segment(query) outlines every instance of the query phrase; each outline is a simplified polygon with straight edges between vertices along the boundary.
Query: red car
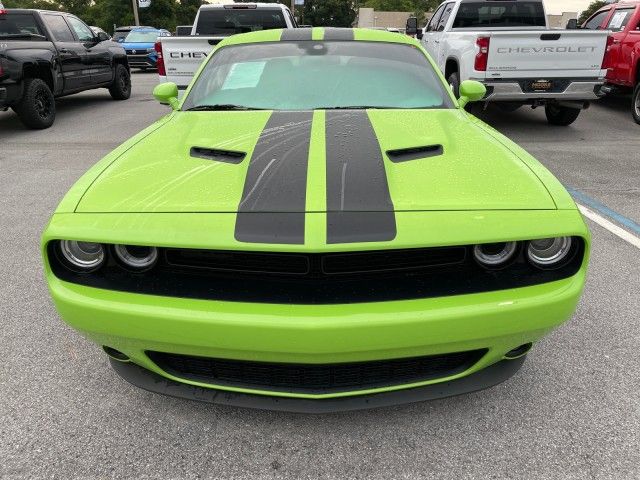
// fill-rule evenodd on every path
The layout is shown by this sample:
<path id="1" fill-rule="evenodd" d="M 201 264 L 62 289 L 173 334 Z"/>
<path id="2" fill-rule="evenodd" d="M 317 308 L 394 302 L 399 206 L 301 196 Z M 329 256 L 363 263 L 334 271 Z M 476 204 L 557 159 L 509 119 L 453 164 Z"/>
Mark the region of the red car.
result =
<path id="1" fill-rule="evenodd" d="M 616 91 L 626 92 L 633 91 L 632 113 L 635 121 L 640 124 L 640 1 L 627 1 L 605 6 L 592 15 L 581 27 L 587 29 L 606 29 L 612 31 L 613 42 L 608 48 L 605 57 L 605 62 L 608 67 L 607 84 L 603 90 L 611 92 Z"/>

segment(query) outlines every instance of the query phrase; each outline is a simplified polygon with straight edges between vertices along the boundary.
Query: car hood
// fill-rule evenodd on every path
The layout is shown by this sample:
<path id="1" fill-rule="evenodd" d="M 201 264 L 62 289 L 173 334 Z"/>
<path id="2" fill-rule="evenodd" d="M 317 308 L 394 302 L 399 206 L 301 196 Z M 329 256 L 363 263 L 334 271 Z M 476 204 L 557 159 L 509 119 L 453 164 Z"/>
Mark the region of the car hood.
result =
<path id="1" fill-rule="evenodd" d="M 237 111 L 217 112 L 175 112 L 170 120 L 125 151 L 89 187 L 76 208 L 76 212 L 298 212 L 325 211 L 376 212 L 382 210 L 407 211 L 500 210 L 543 210 L 556 208 L 552 198 L 542 182 L 504 143 L 481 127 L 464 112 L 456 110 L 336 110 L 308 112 Z"/>
<path id="2" fill-rule="evenodd" d="M 119 44 L 124 48 L 127 49 L 132 49 L 143 50 L 147 49 L 154 48 L 155 44 L 152 42 L 124 42 Z"/>

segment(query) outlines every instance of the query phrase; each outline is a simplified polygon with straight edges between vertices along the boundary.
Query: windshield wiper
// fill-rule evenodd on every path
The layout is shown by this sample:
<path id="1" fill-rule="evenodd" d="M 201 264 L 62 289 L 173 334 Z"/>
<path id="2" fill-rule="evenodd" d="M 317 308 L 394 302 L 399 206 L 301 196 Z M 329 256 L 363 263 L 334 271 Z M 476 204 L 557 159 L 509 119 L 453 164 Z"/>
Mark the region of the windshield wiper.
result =
<path id="1" fill-rule="evenodd" d="M 258 110 L 263 110 L 265 109 L 246 106 L 231 104 L 216 104 L 212 105 L 202 105 L 189 108 L 187 111 L 228 111 L 237 110 L 241 111 Z"/>
<path id="2" fill-rule="evenodd" d="M 42 35 L 38 34 L 30 33 L 18 33 L 16 34 L 0 34 L 0 38 L 6 39 L 19 38 L 38 38 L 46 40 L 46 37 Z"/>
<path id="3" fill-rule="evenodd" d="M 351 105 L 349 106 L 342 106 L 322 107 L 317 109 L 330 110 L 349 110 L 370 109 L 399 109 L 403 107 L 384 106 L 374 105 Z"/>

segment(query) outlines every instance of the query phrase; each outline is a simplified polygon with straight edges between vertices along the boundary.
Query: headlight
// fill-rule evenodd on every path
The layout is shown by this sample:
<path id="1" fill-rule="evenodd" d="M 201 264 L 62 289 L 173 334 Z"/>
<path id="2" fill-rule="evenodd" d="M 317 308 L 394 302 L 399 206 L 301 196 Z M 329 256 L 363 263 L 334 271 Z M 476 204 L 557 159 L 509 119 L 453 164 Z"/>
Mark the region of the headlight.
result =
<path id="1" fill-rule="evenodd" d="M 158 252 L 155 247 L 124 245 L 115 245 L 114 250 L 117 257 L 125 266 L 137 270 L 145 270 L 151 268 L 156 263 L 158 256 Z"/>
<path id="2" fill-rule="evenodd" d="M 477 245 L 474 248 L 474 256 L 477 262 L 481 264 L 482 266 L 490 268 L 500 268 L 506 265 L 515 255 L 517 248 L 517 242 L 506 242 L 504 243 L 497 243 Z"/>
<path id="3" fill-rule="evenodd" d="M 86 242 L 67 240 L 62 240 L 60 243 L 60 250 L 64 258 L 71 268 L 75 270 L 86 271 L 92 271 L 97 269 L 104 263 L 105 257 L 104 247 L 98 243 Z"/>
<path id="4" fill-rule="evenodd" d="M 530 241 L 527 250 L 527 256 L 531 263 L 538 267 L 543 269 L 556 268 L 560 266 L 570 253 L 572 245 L 572 241 L 571 237 L 557 237 Z"/>

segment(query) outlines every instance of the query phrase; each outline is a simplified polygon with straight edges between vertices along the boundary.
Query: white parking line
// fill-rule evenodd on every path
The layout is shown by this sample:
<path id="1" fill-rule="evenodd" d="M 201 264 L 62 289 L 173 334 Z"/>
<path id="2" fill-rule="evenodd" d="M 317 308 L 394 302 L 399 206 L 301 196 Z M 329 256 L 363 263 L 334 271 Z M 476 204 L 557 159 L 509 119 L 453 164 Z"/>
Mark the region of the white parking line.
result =
<path id="1" fill-rule="evenodd" d="M 616 225 L 605 218 L 586 207 L 580 204 L 577 205 L 583 215 L 597 224 L 634 246 L 640 249 L 640 238 L 636 236 L 624 229 Z"/>

